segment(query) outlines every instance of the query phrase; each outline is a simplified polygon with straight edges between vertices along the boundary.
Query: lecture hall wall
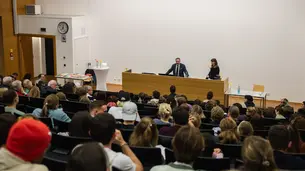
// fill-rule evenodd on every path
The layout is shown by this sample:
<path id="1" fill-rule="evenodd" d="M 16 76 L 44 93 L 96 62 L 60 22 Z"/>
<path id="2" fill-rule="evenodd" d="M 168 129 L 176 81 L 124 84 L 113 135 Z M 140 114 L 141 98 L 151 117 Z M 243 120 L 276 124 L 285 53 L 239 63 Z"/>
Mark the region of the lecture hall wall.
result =
<path id="1" fill-rule="evenodd" d="M 305 60 L 305 0 L 246 0 L 188 0 L 155 0 L 151 1 L 135 0 L 48 0 L 36 0 L 36 4 L 41 4 L 45 13 L 52 14 L 85 14 L 88 18 L 88 28 L 90 44 L 90 53 L 88 58 L 95 59 L 101 59 L 107 62 L 111 68 L 107 82 L 117 83 L 121 76 L 121 72 L 126 68 L 132 68 L 134 72 L 148 72 L 165 73 L 176 57 L 180 57 L 187 66 L 191 77 L 204 78 L 208 72 L 209 58 L 218 58 L 222 77 L 229 77 L 233 87 L 240 85 L 242 89 L 252 89 L 253 84 L 265 84 L 265 89 L 272 95 L 268 98 L 277 100 L 285 96 L 292 101 L 299 102 L 305 100 L 305 79 L 303 75 L 305 70 L 304 66 Z"/>

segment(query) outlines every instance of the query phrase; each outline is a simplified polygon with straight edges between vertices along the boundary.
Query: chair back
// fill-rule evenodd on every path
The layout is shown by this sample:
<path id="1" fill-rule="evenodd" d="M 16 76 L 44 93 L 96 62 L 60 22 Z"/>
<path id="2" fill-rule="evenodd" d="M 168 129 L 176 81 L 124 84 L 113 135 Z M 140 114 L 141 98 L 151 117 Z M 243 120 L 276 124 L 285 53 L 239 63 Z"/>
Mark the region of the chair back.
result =
<path id="1" fill-rule="evenodd" d="M 19 104 L 28 105 L 30 101 L 30 98 L 26 96 L 19 96 Z"/>
<path id="2" fill-rule="evenodd" d="M 69 127 L 69 123 L 54 119 L 52 119 L 54 124 L 54 129 L 55 127 L 56 132 L 67 132 Z"/>
<path id="3" fill-rule="evenodd" d="M 200 129 L 211 129 L 215 127 L 220 127 L 218 125 L 206 123 L 202 123 L 200 126 Z"/>
<path id="4" fill-rule="evenodd" d="M 211 129 L 200 129 L 200 132 L 203 133 L 210 133 L 208 134 L 214 135 L 214 131 Z"/>
<path id="5" fill-rule="evenodd" d="M 75 94 L 65 94 L 67 99 L 70 101 L 73 101 L 78 102 L 79 100 L 79 95 Z"/>
<path id="6" fill-rule="evenodd" d="M 63 110 L 69 112 L 73 112 L 75 113 L 79 111 L 88 111 L 89 107 L 89 105 L 85 103 L 74 102 L 68 101 L 61 101 L 59 102 L 62 106 Z"/>
<path id="7" fill-rule="evenodd" d="M 46 166 L 50 171 L 65 171 L 67 163 L 67 161 L 62 160 L 53 156 L 53 157 L 46 155 L 45 155 L 43 159 L 42 164 Z"/>
<path id="8" fill-rule="evenodd" d="M 210 157 L 198 157 L 194 163 L 193 168 L 196 170 L 208 170 L 212 171 L 229 170 L 230 168 L 230 158 L 228 157 L 226 157 L 219 159 L 214 158 Z"/>
<path id="9" fill-rule="evenodd" d="M 168 136 L 164 136 L 160 135 L 158 137 L 158 144 L 159 144 L 167 148 L 172 149 L 172 141 L 173 137 Z"/>
<path id="10" fill-rule="evenodd" d="M 224 155 L 224 157 L 228 157 L 236 159 L 241 159 L 241 152 L 242 146 L 239 144 L 222 144 L 218 143 L 217 142 L 216 147 L 221 149 Z"/>
<path id="11" fill-rule="evenodd" d="M 30 98 L 29 105 L 30 106 L 37 108 L 42 108 L 44 105 L 44 100 L 46 99 L 42 98 Z"/>
<path id="12" fill-rule="evenodd" d="M 286 119 L 281 119 L 267 118 L 262 118 L 263 125 L 266 126 L 271 126 L 280 124 L 284 124 L 288 122 L 288 120 Z"/>
<path id="13" fill-rule="evenodd" d="M 37 108 L 32 106 L 27 105 L 25 107 L 26 113 L 31 113 Z"/>
<path id="14" fill-rule="evenodd" d="M 55 133 L 52 133 L 51 147 L 50 150 L 51 152 L 63 154 L 67 155 L 70 154 L 73 149 L 76 145 L 81 144 L 88 142 L 91 142 L 92 140 L 91 138 L 77 137 L 73 137 L 69 136 L 59 135 Z"/>
<path id="15" fill-rule="evenodd" d="M 166 160 L 166 164 L 171 163 L 176 161 L 173 150 L 166 148 L 165 149 L 165 154 Z"/>
<path id="16" fill-rule="evenodd" d="M 265 90 L 265 89 L 264 85 L 262 85 L 254 84 L 253 87 L 253 91 L 258 92 L 264 92 Z"/>
<path id="17" fill-rule="evenodd" d="M 131 134 L 132 134 L 133 130 L 134 129 L 121 129 L 122 137 L 123 135 L 124 140 L 128 142 Z"/>
<path id="18" fill-rule="evenodd" d="M 47 117 L 41 117 L 38 119 L 50 128 L 52 129 L 52 122 L 51 118 Z"/>
<path id="19" fill-rule="evenodd" d="M 302 141 L 304 142 L 305 140 L 305 130 L 300 129 L 298 130 Z"/>
<path id="20" fill-rule="evenodd" d="M 254 133 L 253 134 L 257 136 L 259 136 L 263 138 L 267 138 L 268 136 L 268 132 L 270 131 L 266 130 L 254 130 Z"/>
<path id="21" fill-rule="evenodd" d="M 0 105 L 0 114 L 5 113 L 5 106 L 4 105 Z"/>
<path id="22" fill-rule="evenodd" d="M 163 156 L 162 155 L 161 150 L 160 148 L 142 147 L 131 147 L 131 149 L 135 154 L 141 162 L 145 168 L 154 167 L 152 166 L 158 165 L 162 165 L 164 162 Z"/>

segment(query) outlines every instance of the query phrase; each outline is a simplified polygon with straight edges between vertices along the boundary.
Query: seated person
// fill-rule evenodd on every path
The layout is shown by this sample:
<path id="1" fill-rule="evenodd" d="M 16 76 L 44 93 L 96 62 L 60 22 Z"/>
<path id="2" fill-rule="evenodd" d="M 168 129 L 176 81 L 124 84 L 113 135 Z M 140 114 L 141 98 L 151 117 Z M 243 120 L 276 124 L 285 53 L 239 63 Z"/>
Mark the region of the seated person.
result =
<path id="1" fill-rule="evenodd" d="M 233 105 L 233 106 L 230 107 L 228 111 L 228 116 L 234 120 L 238 125 L 240 121 L 239 122 L 238 118 L 240 114 L 239 108 L 238 107 Z"/>
<path id="2" fill-rule="evenodd" d="M 9 89 L 3 93 L 3 103 L 7 106 L 4 109 L 6 113 L 8 113 L 20 115 L 24 115 L 25 113 L 16 109 L 17 106 L 19 102 L 19 98 L 16 92 L 16 91 Z"/>
<path id="3" fill-rule="evenodd" d="M 139 117 L 137 106 L 135 103 L 131 102 L 125 102 L 122 109 L 122 116 L 123 124 L 123 128 L 129 129 L 133 129 L 135 125 L 135 122 L 138 120 L 140 120 L 140 115 Z M 138 117 L 139 119 L 137 119 Z"/>
<path id="4" fill-rule="evenodd" d="M 67 166 L 66 171 L 108 171 L 112 168 L 108 168 L 110 167 L 110 162 L 106 153 L 104 149 L 104 148 L 103 144 L 95 142 L 88 142 L 90 143 L 81 144 L 76 146 L 72 151 L 71 156 L 68 162 Z M 88 156 L 90 156 L 90 159 L 88 159 Z"/>
<path id="5" fill-rule="evenodd" d="M 181 108 L 178 108 L 173 111 L 173 118 L 174 122 L 173 126 L 169 127 L 168 126 L 164 127 L 161 128 L 159 132 L 160 135 L 168 136 L 172 136 L 173 137 L 180 128 L 181 127 L 188 124 L 189 118 L 189 113 L 185 110 Z"/>
<path id="6" fill-rule="evenodd" d="M 175 98 L 177 94 L 176 93 L 176 87 L 173 85 L 171 85 L 170 88 L 170 93 L 168 97 L 168 98 L 173 99 Z"/>
<path id="7" fill-rule="evenodd" d="M 158 125 L 171 125 L 171 122 L 169 121 L 172 114 L 172 110 L 170 105 L 166 103 L 163 103 L 159 105 L 158 116 L 159 114 L 160 119 L 154 119 L 154 122 Z"/>
<path id="8" fill-rule="evenodd" d="M 276 116 L 275 109 L 272 107 L 268 107 L 266 110 L 265 108 L 263 112 L 264 118 L 275 118 Z"/>
<path id="9" fill-rule="evenodd" d="M 250 95 L 246 95 L 245 98 L 244 106 L 242 107 L 246 108 L 251 107 L 255 107 L 255 103 L 252 101 L 254 101 L 252 96 Z"/>
<path id="10" fill-rule="evenodd" d="M 74 82 L 69 82 L 65 83 L 61 90 L 63 93 L 68 95 L 71 94 L 75 94 L 76 92 L 76 86 Z"/>
<path id="11" fill-rule="evenodd" d="M 28 97 L 36 98 L 40 98 L 40 90 L 37 86 L 33 86 L 28 94 Z"/>
<path id="12" fill-rule="evenodd" d="M 79 102 L 84 103 L 89 103 L 87 104 L 91 103 L 91 102 L 88 97 L 87 94 L 87 92 L 85 88 L 84 87 L 80 87 L 78 88 L 77 89 L 76 94 L 79 95 Z"/>
<path id="13" fill-rule="evenodd" d="M 71 122 L 71 120 L 69 117 L 62 109 L 58 108 L 59 106 L 59 99 L 55 94 L 51 94 L 46 97 L 44 101 L 44 105 L 42 109 L 41 109 L 38 108 L 34 110 L 32 114 L 37 117 L 47 117 L 58 120 L 64 122 Z"/>
<path id="14" fill-rule="evenodd" d="M 102 143 L 104 145 L 104 149 L 106 152 L 107 156 L 109 160 L 112 164 L 111 165 L 112 167 L 122 171 L 143 171 L 143 167 L 140 161 L 139 160 L 129 147 L 125 140 L 124 140 L 120 131 L 115 129 L 116 127 L 116 123 L 115 118 L 111 115 L 107 113 L 105 113 L 101 115 L 97 115 L 96 117 L 92 118 L 92 123 L 90 129 L 90 133 L 91 137 L 94 141 Z M 111 150 L 112 144 L 115 144 L 114 143 L 120 146 L 122 151 L 122 153 L 114 152 L 116 151 Z"/>
<path id="15" fill-rule="evenodd" d="M 118 120 L 122 120 L 123 118 L 122 110 L 123 110 L 124 103 L 130 102 L 130 94 L 127 92 L 120 91 L 118 95 L 118 97 L 117 108 L 116 106 L 112 107 L 109 109 L 108 113 L 114 116 L 114 118 Z M 135 119 L 135 121 L 139 122 L 141 118 L 140 117 L 138 113 L 136 117 L 134 117 Z"/>
<path id="16" fill-rule="evenodd" d="M 10 129 L 16 121 L 16 117 L 15 116 L 8 113 L 3 113 L 5 114 L 0 114 L 0 147 L 1 147 L 6 144 L 7 139 L 9 132 Z"/>
<path id="17" fill-rule="evenodd" d="M 87 93 L 87 97 L 91 102 L 95 100 L 93 96 L 93 90 L 92 86 L 87 85 L 83 87 L 85 88 L 85 90 Z"/>
<path id="18" fill-rule="evenodd" d="M 147 103 L 149 104 L 157 106 L 159 103 L 160 96 L 160 92 L 159 92 L 155 90 L 154 92 L 153 90 L 152 99 Z"/>
<path id="19" fill-rule="evenodd" d="M 206 103 L 214 98 L 212 97 L 214 96 L 212 91 L 209 91 L 207 94 L 207 98 L 206 96 L 207 99 L 202 102 L 205 103 Z"/>
<path id="20" fill-rule="evenodd" d="M 8 90 L 11 86 L 12 82 L 12 78 L 8 76 L 6 77 L 4 77 L 2 81 L 2 85 L 0 85 L 0 97 L 2 97 L 4 92 Z"/>
<path id="21" fill-rule="evenodd" d="M 48 127 L 43 123 L 34 119 L 30 119 L 26 118 L 14 124 L 10 130 L 9 135 L 7 139 L 5 147 L 0 149 L 0 166 L 1 170 L 14 171 L 48 171 L 48 168 L 46 166 L 39 164 L 42 160 L 45 152 L 49 146 L 51 141 L 51 133 Z"/>
<path id="22" fill-rule="evenodd" d="M 42 88 L 41 89 L 41 93 L 43 97 L 45 97 L 51 94 L 56 94 L 57 92 L 57 82 L 54 80 L 50 80 L 52 81 L 49 81 L 47 86 Z"/>
<path id="23" fill-rule="evenodd" d="M 23 82 L 24 91 L 27 95 L 29 93 L 33 86 L 32 82 L 28 79 L 25 79 Z"/>
<path id="24" fill-rule="evenodd" d="M 39 74 L 37 78 L 39 78 L 35 81 L 35 85 L 37 85 L 40 81 L 41 86 L 42 84 L 45 84 L 46 80 L 46 78 L 44 74 Z M 46 85 L 42 85 L 44 86 Z M 38 87 L 39 87 L 39 86 L 38 85 Z"/>
<path id="25" fill-rule="evenodd" d="M 15 90 L 18 95 L 19 96 L 23 96 L 27 94 L 25 93 L 23 88 L 22 85 L 21 81 L 17 80 L 16 80 L 12 82 L 12 89 Z"/>
<path id="26" fill-rule="evenodd" d="M 282 107 L 278 106 L 275 108 L 275 111 L 276 115 L 275 119 L 286 119 L 284 116 L 284 112 Z"/>
<path id="27" fill-rule="evenodd" d="M 211 120 L 212 118 L 211 124 L 215 124 L 213 125 L 217 126 L 221 123 L 220 122 L 224 117 L 224 112 L 222 108 L 218 106 L 215 106 L 211 111 Z"/>
<path id="28" fill-rule="evenodd" d="M 85 111 L 80 111 L 76 113 L 75 114 L 72 119 L 69 125 L 69 134 L 70 136 L 81 137 L 90 137 L 89 133 L 89 129 L 91 124 L 91 119 L 97 115 L 100 114 L 102 114 L 108 109 L 103 101 L 93 101 L 89 106 L 89 112 Z"/>
<path id="29" fill-rule="evenodd" d="M 61 101 L 68 101 L 65 94 L 63 92 L 60 92 L 56 93 L 56 95 L 59 99 Z"/>
<path id="30" fill-rule="evenodd" d="M 275 125 L 270 128 L 268 134 L 268 139 L 274 151 L 274 156 L 276 164 L 277 165 L 279 169 L 288 170 L 304 170 L 305 168 L 305 162 L 304 160 L 300 158 L 287 153 L 288 148 L 291 146 L 291 143 L 288 129 L 283 125 Z"/>
<path id="31" fill-rule="evenodd" d="M 236 130 L 237 126 L 235 121 L 230 118 L 224 118 L 220 123 L 221 134 L 220 132 L 219 137 L 219 142 L 223 144 L 238 144 L 239 142 L 239 137 Z"/>
<path id="32" fill-rule="evenodd" d="M 271 147 L 269 142 L 266 140 L 260 137 L 256 136 L 251 136 L 247 138 L 246 139 L 242 148 L 242 157 L 244 164 L 244 166 L 239 170 L 246 171 L 276 171 L 277 169 L 276 162 L 275 164 L 273 153 L 272 147 Z"/>
<path id="33" fill-rule="evenodd" d="M 200 132 L 197 128 L 190 126 L 182 126 L 176 134 L 172 141 L 173 149 L 176 160 L 176 162 L 165 165 L 156 166 L 151 169 L 151 171 L 182 171 L 193 170 L 192 164 L 193 164 L 200 154 L 203 149 L 204 151 L 204 139 Z"/>
<path id="34" fill-rule="evenodd" d="M 254 131 L 252 126 L 250 122 L 246 121 L 242 121 L 238 126 L 237 128 L 237 132 L 239 136 L 241 142 L 243 142 L 246 137 L 252 136 Z"/>
<path id="35" fill-rule="evenodd" d="M 191 110 L 190 113 L 195 114 L 200 116 L 200 118 L 205 119 L 206 118 L 203 111 L 202 107 L 199 105 L 193 105 Z"/>

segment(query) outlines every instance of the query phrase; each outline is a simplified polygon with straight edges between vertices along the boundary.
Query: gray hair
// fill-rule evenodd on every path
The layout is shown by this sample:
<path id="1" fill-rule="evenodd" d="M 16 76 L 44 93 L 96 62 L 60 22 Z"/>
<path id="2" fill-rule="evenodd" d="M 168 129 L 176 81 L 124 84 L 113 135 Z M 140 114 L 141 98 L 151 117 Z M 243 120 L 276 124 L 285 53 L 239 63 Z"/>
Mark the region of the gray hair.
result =
<path id="1" fill-rule="evenodd" d="M 13 80 L 12 81 L 12 77 L 8 76 L 6 76 L 5 78 L 4 76 L 2 83 L 3 81 L 3 85 L 10 86 L 11 85 Z"/>
<path id="2" fill-rule="evenodd" d="M 32 87 L 32 83 L 29 79 L 25 79 L 23 82 L 23 86 L 27 88 L 31 88 Z"/>
<path id="3" fill-rule="evenodd" d="M 84 86 L 84 87 L 87 93 L 89 90 L 92 90 L 92 86 L 88 85 Z"/>
<path id="4" fill-rule="evenodd" d="M 50 80 L 48 83 L 48 86 L 51 86 L 52 84 L 56 84 L 58 83 L 54 80 Z"/>
<path id="5" fill-rule="evenodd" d="M 13 89 L 18 91 L 19 90 L 22 88 L 22 84 L 21 81 L 17 80 L 16 80 L 12 82 L 12 87 Z"/>

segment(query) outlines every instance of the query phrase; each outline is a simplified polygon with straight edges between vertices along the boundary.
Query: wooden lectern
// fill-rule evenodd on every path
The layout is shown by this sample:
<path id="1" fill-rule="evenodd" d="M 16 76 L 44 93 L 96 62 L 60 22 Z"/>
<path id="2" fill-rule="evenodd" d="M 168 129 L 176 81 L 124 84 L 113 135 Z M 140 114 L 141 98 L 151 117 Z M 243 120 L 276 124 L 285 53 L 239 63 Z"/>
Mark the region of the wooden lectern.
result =
<path id="1" fill-rule="evenodd" d="M 134 73 L 126 72 L 122 72 L 122 82 L 123 90 L 131 93 L 138 94 L 141 92 L 151 95 L 154 90 L 160 91 L 161 95 L 167 94 L 171 94 L 169 89 L 171 85 L 176 85 L 176 93 L 186 95 L 188 98 L 188 100 L 193 100 L 197 99 L 204 100 L 206 99 L 206 95 L 208 91 L 213 91 L 215 100 L 219 100 L 221 104 L 226 104 L 224 103 L 225 97 L 225 93 L 228 89 L 229 83 L 229 79 L 221 80 L 210 80 L 194 78 L 186 78 L 180 77 L 166 76 L 143 74 Z"/>

